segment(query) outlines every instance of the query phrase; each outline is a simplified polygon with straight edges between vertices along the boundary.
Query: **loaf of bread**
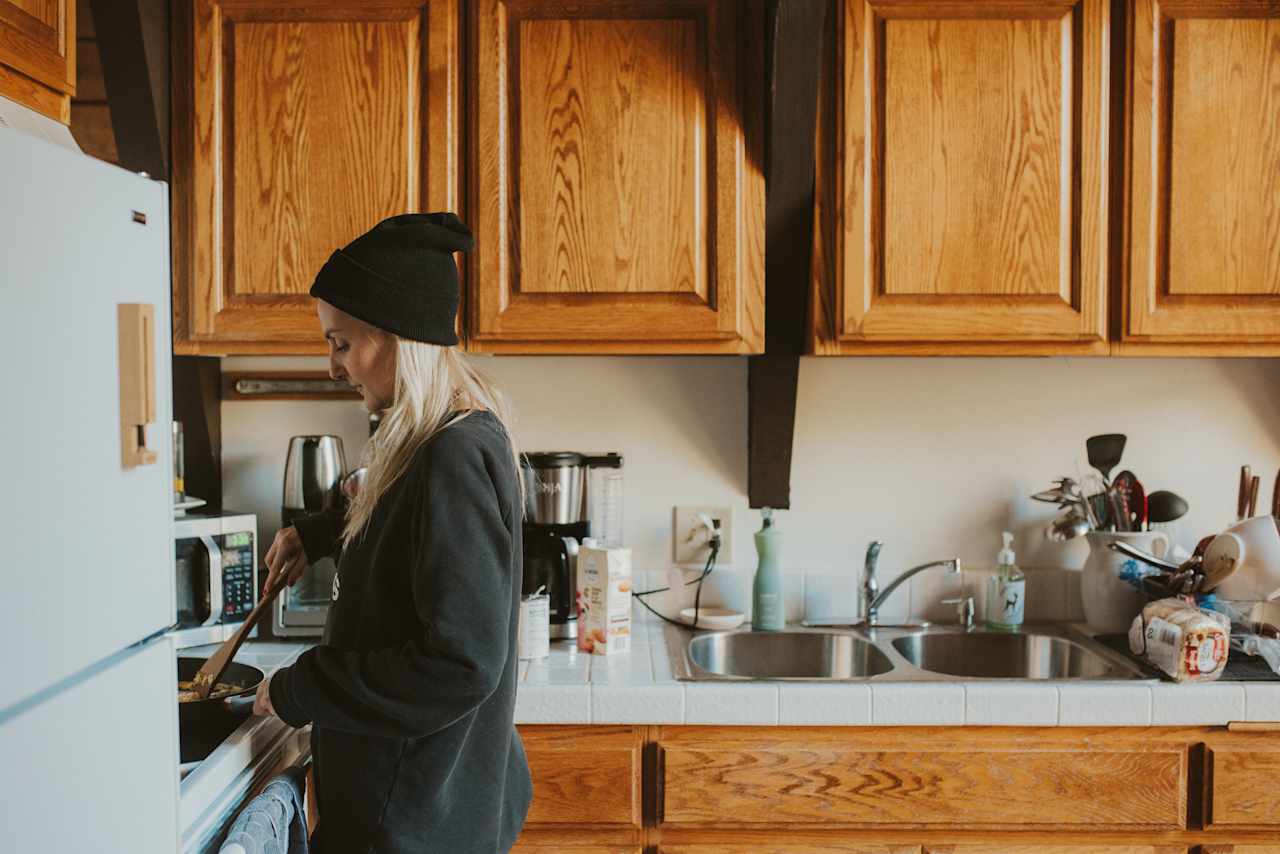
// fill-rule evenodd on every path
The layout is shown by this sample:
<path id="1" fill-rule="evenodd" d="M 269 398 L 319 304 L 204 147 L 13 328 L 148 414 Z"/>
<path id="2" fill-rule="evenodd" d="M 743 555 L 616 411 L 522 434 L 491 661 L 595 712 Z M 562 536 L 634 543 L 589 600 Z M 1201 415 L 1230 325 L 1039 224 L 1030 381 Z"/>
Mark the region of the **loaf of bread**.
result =
<path id="1" fill-rule="evenodd" d="M 1130 649 L 1179 682 L 1206 682 L 1220 678 L 1227 662 L 1229 652 L 1230 622 L 1225 615 L 1200 609 L 1179 598 L 1167 598 L 1147 604 L 1135 619 L 1129 633 Z"/>

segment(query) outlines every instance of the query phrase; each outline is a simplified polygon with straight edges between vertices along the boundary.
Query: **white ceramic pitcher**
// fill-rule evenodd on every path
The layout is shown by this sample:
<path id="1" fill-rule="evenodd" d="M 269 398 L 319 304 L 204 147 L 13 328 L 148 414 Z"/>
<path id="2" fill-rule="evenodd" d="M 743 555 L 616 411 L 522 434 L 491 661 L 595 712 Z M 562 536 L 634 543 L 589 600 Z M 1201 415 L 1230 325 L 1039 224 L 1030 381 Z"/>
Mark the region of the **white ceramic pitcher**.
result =
<path id="1" fill-rule="evenodd" d="M 1169 540 L 1165 532 L 1105 532 L 1093 531 L 1085 534 L 1091 550 L 1084 566 L 1081 581 L 1082 606 L 1089 627 L 1095 633 L 1126 633 L 1133 619 L 1141 610 L 1148 598 L 1122 577 L 1142 574 L 1142 563 L 1108 548 L 1109 543 L 1122 541 L 1157 557 L 1164 557 L 1169 548 Z"/>

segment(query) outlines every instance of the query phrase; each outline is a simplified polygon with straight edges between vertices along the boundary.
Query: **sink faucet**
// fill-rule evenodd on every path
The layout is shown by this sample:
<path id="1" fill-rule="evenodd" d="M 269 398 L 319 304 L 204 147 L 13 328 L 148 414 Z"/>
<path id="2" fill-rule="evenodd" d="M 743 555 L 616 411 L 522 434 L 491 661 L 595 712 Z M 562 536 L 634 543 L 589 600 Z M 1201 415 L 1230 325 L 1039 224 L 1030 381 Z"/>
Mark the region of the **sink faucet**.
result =
<path id="1" fill-rule="evenodd" d="M 961 572 L 960 558 L 953 558 L 929 562 L 909 569 L 893 580 L 884 590 L 880 591 L 876 573 L 879 554 L 883 545 L 882 541 L 872 541 L 867 548 L 864 571 L 862 606 L 863 612 L 861 622 L 867 626 L 878 626 L 878 611 L 885 601 L 901 584 L 920 572 L 934 568 L 947 568 L 949 572 L 957 574 Z"/>

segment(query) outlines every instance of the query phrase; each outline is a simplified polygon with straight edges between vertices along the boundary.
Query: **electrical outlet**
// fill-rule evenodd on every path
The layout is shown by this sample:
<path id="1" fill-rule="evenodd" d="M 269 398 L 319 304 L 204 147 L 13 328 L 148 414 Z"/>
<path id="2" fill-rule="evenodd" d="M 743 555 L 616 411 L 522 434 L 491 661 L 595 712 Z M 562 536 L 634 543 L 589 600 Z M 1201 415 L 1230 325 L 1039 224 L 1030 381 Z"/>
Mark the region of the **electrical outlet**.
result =
<path id="1" fill-rule="evenodd" d="M 733 542 L 733 510 L 727 506 L 675 506 L 673 517 L 673 560 L 678 565 L 691 565 L 701 569 L 710 554 L 709 542 L 711 535 L 699 517 L 703 513 L 714 521 L 718 520 L 722 546 L 717 556 L 717 564 L 724 565 L 732 562 Z"/>

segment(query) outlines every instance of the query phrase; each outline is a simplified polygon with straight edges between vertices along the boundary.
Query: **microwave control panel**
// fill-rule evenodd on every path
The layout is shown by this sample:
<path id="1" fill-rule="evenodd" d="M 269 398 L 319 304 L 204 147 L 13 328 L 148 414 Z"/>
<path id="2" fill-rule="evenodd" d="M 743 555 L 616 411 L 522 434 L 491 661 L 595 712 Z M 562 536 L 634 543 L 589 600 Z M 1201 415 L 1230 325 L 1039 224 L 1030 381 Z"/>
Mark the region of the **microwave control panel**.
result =
<path id="1" fill-rule="evenodd" d="M 223 623 L 242 622 L 252 610 L 256 601 L 256 592 L 254 588 L 254 533 L 247 531 L 222 535 Z"/>

